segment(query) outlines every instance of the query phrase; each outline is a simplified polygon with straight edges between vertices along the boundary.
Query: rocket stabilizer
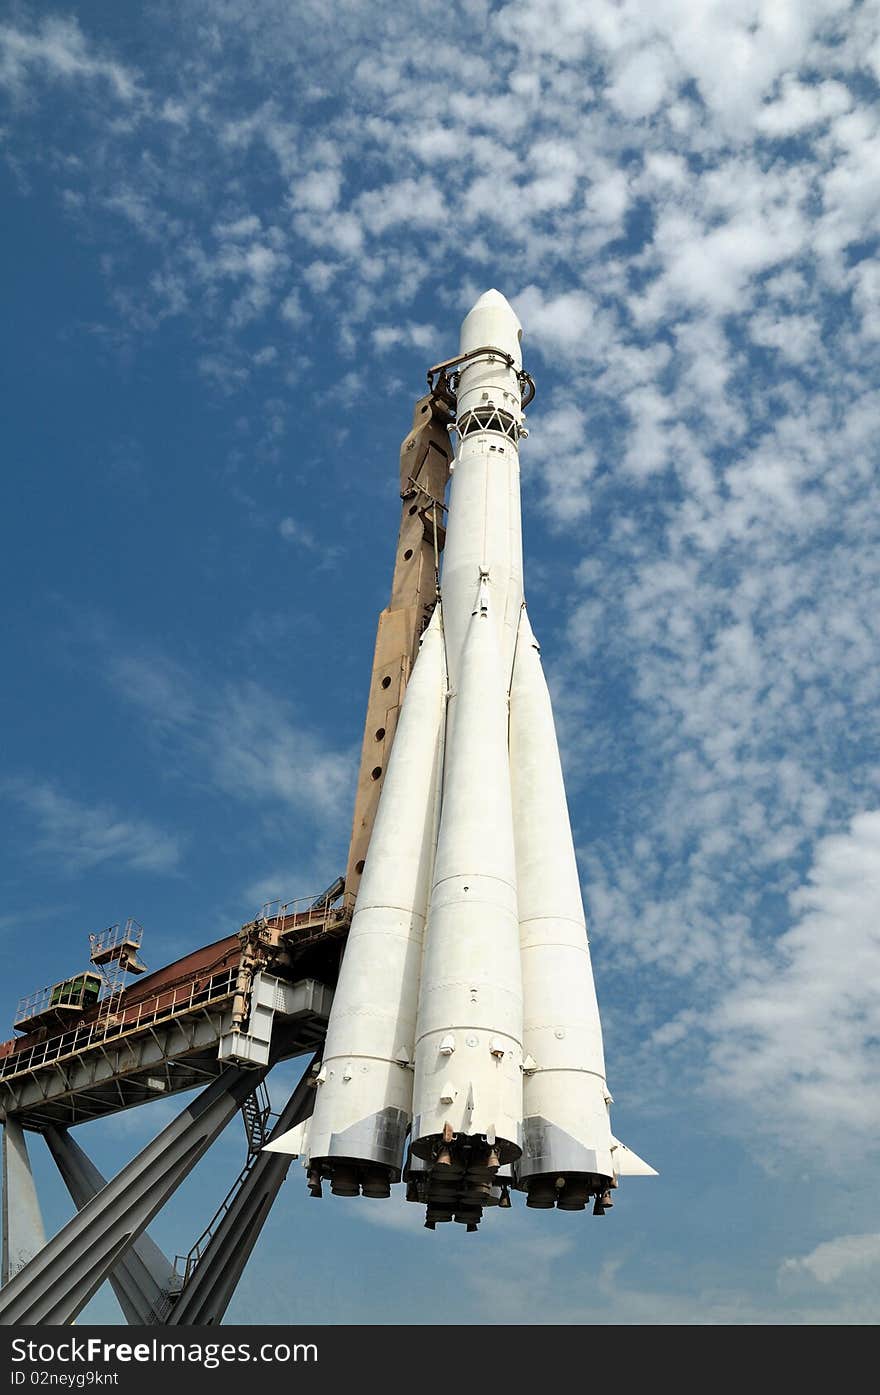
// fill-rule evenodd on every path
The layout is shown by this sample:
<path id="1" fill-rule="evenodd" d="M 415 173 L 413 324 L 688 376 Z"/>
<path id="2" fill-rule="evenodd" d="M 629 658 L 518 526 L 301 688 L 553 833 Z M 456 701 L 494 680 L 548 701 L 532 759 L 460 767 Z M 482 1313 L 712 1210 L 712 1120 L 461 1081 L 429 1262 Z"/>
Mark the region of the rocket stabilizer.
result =
<path id="1" fill-rule="evenodd" d="M 268 1151 L 285 1154 L 297 1157 L 305 1150 L 305 1142 L 309 1120 L 307 1119 L 296 1125 L 291 1129 L 265 1145 L 262 1151 Z"/>
<path id="2" fill-rule="evenodd" d="M 612 1157 L 617 1176 L 655 1176 L 659 1175 L 656 1170 L 619 1140 L 612 1138 Z"/>

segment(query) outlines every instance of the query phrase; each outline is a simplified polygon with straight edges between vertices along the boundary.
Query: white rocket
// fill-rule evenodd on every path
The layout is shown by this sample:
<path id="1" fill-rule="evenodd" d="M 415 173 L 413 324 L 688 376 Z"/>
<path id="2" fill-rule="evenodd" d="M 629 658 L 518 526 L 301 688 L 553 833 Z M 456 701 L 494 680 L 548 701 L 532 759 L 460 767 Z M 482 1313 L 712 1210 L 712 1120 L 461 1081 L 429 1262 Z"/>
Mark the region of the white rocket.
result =
<path id="1" fill-rule="evenodd" d="M 577 868 L 549 694 L 524 604 L 518 442 L 523 435 L 523 395 L 534 391 L 522 369 L 520 324 L 505 297 L 490 289 L 464 319 L 453 378 L 459 446 L 454 462 L 440 598 L 424 636 L 406 693 L 385 778 L 329 1023 L 313 1118 L 270 1145 L 274 1150 L 306 1155 L 310 1190 L 318 1196 L 325 1178 L 335 1194 L 383 1196 L 404 1176 L 408 1199 L 426 1203 L 428 1228 L 453 1218 L 475 1230 L 485 1205 L 509 1206 L 509 1186 L 525 1192 L 530 1207 L 582 1210 L 591 1196 L 602 1215 L 620 1175 L 654 1175 L 654 1170 L 612 1136 L 599 1017 Z"/>

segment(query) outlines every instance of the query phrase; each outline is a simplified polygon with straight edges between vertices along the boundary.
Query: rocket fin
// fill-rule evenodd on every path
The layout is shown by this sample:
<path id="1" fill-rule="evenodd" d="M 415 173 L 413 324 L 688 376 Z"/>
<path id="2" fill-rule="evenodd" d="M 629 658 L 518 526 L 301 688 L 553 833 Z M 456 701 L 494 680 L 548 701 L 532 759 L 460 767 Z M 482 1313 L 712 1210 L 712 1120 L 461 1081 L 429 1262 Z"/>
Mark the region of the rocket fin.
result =
<path id="1" fill-rule="evenodd" d="M 310 1119 L 306 1119 L 265 1145 L 261 1151 L 275 1152 L 290 1155 L 296 1158 L 306 1151 L 306 1144 Z"/>
<path id="2" fill-rule="evenodd" d="M 638 1155 L 617 1139 L 612 1138 L 612 1153 L 616 1175 L 621 1176 L 658 1176 L 658 1172 Z"/>

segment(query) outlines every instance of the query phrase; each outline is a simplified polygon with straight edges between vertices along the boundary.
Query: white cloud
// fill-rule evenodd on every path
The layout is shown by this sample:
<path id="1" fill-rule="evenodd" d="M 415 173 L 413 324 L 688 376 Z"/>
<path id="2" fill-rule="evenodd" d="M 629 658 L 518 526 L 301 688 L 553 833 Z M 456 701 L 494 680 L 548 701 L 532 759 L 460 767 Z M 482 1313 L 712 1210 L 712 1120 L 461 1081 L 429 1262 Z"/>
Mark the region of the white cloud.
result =
<path id="1" fill-rule="evenodd" d="M 240 363 L 219 354 L 204 354 L 197 361 L 197 367 L 200 374 L 227 393 L 232 393 L 249 379 L 249 369 Z"/>
<path id="2" fill-rule="evenodd" d="M 307 265 L 303 270 L 303 279 L 314 294 L 319 296 L 325 294 L 330 287 L 340 268 L 333 264 L 319 259 Z"/>
<path id="3" fill-rule="evenodd" d="M 584 443 L 588 432 L 585 412 L 572 404 L 567 403 L 535 416 L 533 425 L 534 439 L 526 454 L 525 466 L 529 474 L 537 469 L 540 473 L 544 508 L 556 523 L 570 523 L 588 514 L 590 507 L 589 484 L 597 465 L 596 451 Z"/>
<path id="4" fill-rule="evenodd" d="M 818 1160 L 838 1157 L 842 1148 L 850 1159 L 866 1144 L 876 1143 L 880 1086 L 880 1009 L 875 988 L 880 974 L 880 811 L 856 815 L 847 833 L 827 837 L 819 843 L 807 884 L 790 894 L 791 907 L 801 915 L 797 923 L 776 941 L 771 952 L 762 955 L 712 1011 L 712 1076 L 720 1091 L 766 1113 L 766 1126 L 784 1145 L 789 1130 L 798 1144 L 810 1137 Z"/>
<path id="5" fill-rule="evenodd" d="M 586 209 L 592 221 L 608 230 L 608 236 L 622 233 L 622 220 L 628 206 L 630 195 L 628 178 L 623 170 L 612 167 L 599 176 L 595 171 L 591 171 L 592 181 L 586 200 Z"/>
<path id="6" fill-rule="evenodd" d="M 614 107 L 626 117 L 636 120 L 652 115 L 667 95 L 673 73 L 673 67 L 668 52 L 656 43 L 626 57 L 606 95 Z"/>
<path id="7" fill-rule="evenodd" d="M 118 652 L 107 657 L 108 676 L 119 694 L 142 712 L 163 744 L 172 745 L 180 757 L 206 771 L 212 784 L 229 796 L 246 803 L 286 805 L 306 814 L 312 826 L 336 828 L 347 815 L 357 756 L 350 750 L 335 750 L 310 725 L 298 720 L 289 704 L 252 680 L 207 683 L 156 653 Z"/>
<path id="8" fill-rule="evenodd" d="M 341 186 L 341 174 L 337 168 L 324 168 L 311 171 L 294 185 L 292 191 L 292 202 L 294 207 L 320 213 L 328 213 L 338 205 Z"/>
<path id="9" fill-rule="evenodd" d="M 379 189 L 369 191 L 359 196 L 353 209 L 365 228 L 375 237 L 407 227 L 426 228 L 434 226 L 447 215 L 441 189 L 430 176 L 418 179 L 406 179 L 382 185 Z"/>
<path id="10" fill-rule="evenodd" d="M 213 229 L 215 237 L 221 240 L 234 239 L 249 239 L 257 236 L 262 230 L 260 218 L 254 214 L 248 214 L 229 222 L 218 222 Z"/>
<path id="11" fill-rule="evenodd" d="M 36 827 L 36 836 L 30 850 L 42 859 L 51 861 L 71 873 L 83 873 L 109 862 L 115 862 L 137 871 L 163 873 L 173 872 L 179 863 L 181 851 L 180 840 L 148 821 L 124 815 L 110 804 L 89 805 L 64 794 L 51 782 L 9 778 L 0 787 L 0 794 L 17 804 L 25 819 Z"/>
<path id="12" fill-rule="evenodd" d="M 280 305 L 280 315 L 291 327 L 298 330 L 303 328 L 308 322 L 310 317 L 303 307 L 299 289 L 294 287 Z"/>
<path id="13" fill-rule="evenodd" d="M 880 1233 L 846 1235 L 822 1243 L 809 1253 L 800 1257 L 785 1259 L 779 1270 L 781 1280 L 796 1275 L 806 1274 L 823 1285 L 832 1284 L 845 1277 L 864 1275 L 865 1271 L 880 1267 Z"/>
<path id="14" fill-rule="evenodd" d="M 443 338 L 433 325 L 409 322 L 401 325 L 379 325 L 372 331 L 371 338 L 376 349 L 381 353 L 400 346 L 430 351 L 438 350 Z"/>
<path id="15" fill-rule="evenodd" d="M 797 255 L 807 240 L 807 226 L 797 206 L 791 203 L 773 208 L 755 209 L 746 214 L 735 214 L 719 225 L 706 227 L 672 209 L 660 216 L 653 242 L 664 268 L 639 305 L 639 314 L 654 322 L 662 314 L 696 307 L 717 315 L 740 310 L 753 277 Z"/>
<path id="16" fill-rule="evenodd" d="M 298 213 L 294 220 L 295 229 L 300 238 L 335 255 L 345 258 L 357 257 L 364 248 L 364 231 L 360 220 L 354 212 L 333 210 Z"/>
<path id="17" fill-rule="evenodd" d="M 367 1198 L 367 1204 L 352 1209 L 352 1215 L 354 1219 L 398 1233 L 416 1235 L 420 1235 L 424 1232 L 425 1216 L 425 1207 L 412 1202 L 407 1202 L 402 1192 L 398 1188 L 389 1199 L 371 1201 Z"/>
<path id="18" fill-rule="evenodd" d="M 47 15 L 37 27 L 28 33 L 9 24 L 0 26 L 0 82 L 16 91 L 24 89 L 31 71 L 35 69 L 56 80 L 100 80 L 107 84 L 117 99 L 130 104 L 138 94 L 138 74 L 116 60 L 102 57 L 84 36 L 76 19 Z"/>
<path id="19" fill-rule="evenodd" d="M 783 81 L 780 97 L 764 105 L 755 122 L 758 130 L 774 137 L 788 137 L 816 124 L 848 111 L 852 105 L 852 96 L 843 84 L 833 81 L 811 84 L 800 82 L 789 75 Z"/>
<path id="20" fill-rule="evenodd" d="M 805 364 L 820 354 L 821 327 L 815 318 L 804 315 L 761 312 L 752 318 L 749 325 L 749 333 L 755 343 L 773 349 L 793 364 Z"/>
<path id="21" fill-rule="evenodd" d="M 318 545 L 311 530 L 291 516 L 285 516 L 279 523 L 279 534 L 286 541 L 295 543 L 305 547 L 310 550 L 316 549 Z"/>
<path id="22" fill-rule="evenodd" d="M 547 297 L 539 287 L 531 284 L 514 297 L 514 305 L 521 322 L 529 324 L 529 341 L 537 346 L 547 359 L 555 352 L 588 352 L 595 320 L 594 304 L 585 292 L 574 291 Z"/>

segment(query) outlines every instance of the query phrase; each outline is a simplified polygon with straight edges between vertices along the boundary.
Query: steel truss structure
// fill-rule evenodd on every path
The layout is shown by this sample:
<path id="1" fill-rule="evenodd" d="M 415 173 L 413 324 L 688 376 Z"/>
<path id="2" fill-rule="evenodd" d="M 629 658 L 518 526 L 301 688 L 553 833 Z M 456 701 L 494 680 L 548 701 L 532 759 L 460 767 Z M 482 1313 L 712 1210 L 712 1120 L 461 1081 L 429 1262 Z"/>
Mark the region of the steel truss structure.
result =
<path id="1" fill-rule="evenodd" d="M 23 1127 L 15 1116 L 5 1116 L 3 1141 L 3 1202 L 4 1236 L 0 1298 L 0 1325 L 59 1325 L 72 1323 L 102 1282 L 108 1278 L 129 1325 L 199 1325 L 220 1323 L 292 1161 L 289 1155 L 261 1151 L 265 1143 L 310 1116 L 319 1051 L 314 1055 L 273 1127 L 257 1093 L 271 1067 L 226 1066 L 179 1115 L 108 1182 L 66 1127 L 53 1125 L 40 1130 L 78 1212 L 46 1243 Z M 255 1115 L 264 1127 L 250 1133 L 247 1161 L 220 1208 L 178 1270 L 146 1233 L 146 1228 L 238 1112 L 252 1125 Z M 273 1047 L 272 1061 L 302 1052 L 301 1033 L 286 1031 Z"/>

